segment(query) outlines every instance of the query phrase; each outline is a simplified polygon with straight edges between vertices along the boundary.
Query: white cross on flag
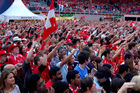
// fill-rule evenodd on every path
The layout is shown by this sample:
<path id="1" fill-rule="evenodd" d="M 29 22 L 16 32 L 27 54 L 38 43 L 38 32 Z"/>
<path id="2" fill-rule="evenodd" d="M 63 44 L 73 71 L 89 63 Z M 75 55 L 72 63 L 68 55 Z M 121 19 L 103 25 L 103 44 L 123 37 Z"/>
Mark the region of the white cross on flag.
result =
<path id="1" fill-rule="evenodd" d="M 56 30 L 57 30 L 57 26 L 56 21 L 54 7 L 54 0 L 51 0 L 51 4 L 48 14 L 47 19 L 45 25 L 43 34 L 43 38 L 41 39 L 45 40 L 50 34 Z"/>
<path id="2" fill-rule="evenodd" d="M 133 20 L 130 24 L 130 26 L 134 27 L 132 28 L 136 30 L 136 26 L 134 21 Z"/>

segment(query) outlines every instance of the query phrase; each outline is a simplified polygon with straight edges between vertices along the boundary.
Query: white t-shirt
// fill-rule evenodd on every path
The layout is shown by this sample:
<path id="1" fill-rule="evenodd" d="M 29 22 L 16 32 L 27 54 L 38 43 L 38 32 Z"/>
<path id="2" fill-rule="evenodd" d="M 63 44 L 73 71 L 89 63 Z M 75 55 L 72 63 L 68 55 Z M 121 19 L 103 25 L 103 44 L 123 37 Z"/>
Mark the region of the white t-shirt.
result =
<path id="1" fill-rule="evenodd" d="M 14 89 L 10 92 L 8 93 L 21 93 L 17 84 Z M 0 91 L 0 93 L 5 93 L 2 91 Z"/>

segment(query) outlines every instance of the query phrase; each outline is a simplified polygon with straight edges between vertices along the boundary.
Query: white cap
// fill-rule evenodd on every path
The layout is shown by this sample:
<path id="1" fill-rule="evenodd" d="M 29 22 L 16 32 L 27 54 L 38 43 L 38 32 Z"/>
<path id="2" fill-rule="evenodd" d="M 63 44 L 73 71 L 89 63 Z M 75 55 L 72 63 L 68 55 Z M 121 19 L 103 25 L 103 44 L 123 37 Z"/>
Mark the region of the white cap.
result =
<path id="1" fill-rule="evenodd" d="M 27 39 L 25 38 L 21 39 L 24 41 L 27 41 Z"/>
<path id="2" fill-rule="evenodd" d="M 106 37 L 106 35 L 104 33 L 102 36 L 101 34 L 101 39 L 105 39 Z"/>
<path id="3" fill-rule="evenodd" d="M 22 39 L 17 36 L 13 38 L 13 41 L 20 41 Z"/>
<path id="4" fill-rule="evenodd" d="M 109 34 L 109 31 L 108 31 L 104 34 Z"/>

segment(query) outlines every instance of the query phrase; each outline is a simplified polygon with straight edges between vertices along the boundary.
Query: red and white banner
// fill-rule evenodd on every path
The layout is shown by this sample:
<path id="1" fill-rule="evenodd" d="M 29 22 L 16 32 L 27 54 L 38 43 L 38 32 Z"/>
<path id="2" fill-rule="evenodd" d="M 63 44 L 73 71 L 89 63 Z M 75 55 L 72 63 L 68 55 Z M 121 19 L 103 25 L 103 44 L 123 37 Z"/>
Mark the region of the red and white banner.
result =
<path id="1" fill-rule="evenodd" d="M 48 14 L 47 19 L 45 25 L 43 34 L 43 38 L 42 39 L 44 40 L 53 32 L 57 30 L 57 26 L 56 21 L 54 7 L 54 0 L 52 0 L 51 3 L 51 4 Z"/>
<path id="2" fill-rule="evenodd" d="M 132 28 L 136 30 L 136 26 L 134 21 L 133 20 L 130 24 L 130 26 L 134 27 Z"/>

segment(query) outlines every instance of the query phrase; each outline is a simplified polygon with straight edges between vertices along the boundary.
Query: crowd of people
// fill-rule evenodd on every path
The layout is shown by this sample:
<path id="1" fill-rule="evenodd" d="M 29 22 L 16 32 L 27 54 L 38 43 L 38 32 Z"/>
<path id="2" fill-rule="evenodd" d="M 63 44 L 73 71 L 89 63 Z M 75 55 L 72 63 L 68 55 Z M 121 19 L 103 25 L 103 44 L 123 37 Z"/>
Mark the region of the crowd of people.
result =
<path id="1" fill-rule="evenodd" d="M 111 2 L 112 1 L 108 2 L 107 0 L 93 0 L 89 1 L 85 0 L 80 0 L 82 1 L 76 0 L 77 1 L 73 0 L 69 1 L 70 0 L 56 0 L 55 3 L 55 11 L 60 12 L 73 12 L 90 13 L 99 13 L 116 14 L 139 14 L 140 12 L 140 8 L 139 4 L 140 4 L 139 0 L 120 0 L 119 2 L 116 0 L 114 0 Z M 27 0 L 28 1 L 26 4 L 26 0 L 24 0 L 25 3 L 28 8 L 33 11 L 47 11 L 50 9 L 48 8 L 49 6 L 50 4 L 49 0 L 44 1 L 46 2 L 44 6 L 44 4 L 40 3 L 43 0 L 38 1 L 40 0 L 34 0 L 30 2 Z M 30 3 L 32 2 L 37 2 L 34 4 Z M 47 5 L 49 5 L 47 6 L 45 5 Z"/>
<path id="2" fill-rule="evenodd" d="M 0 93 L 140 93 L 140 29 L 140 22 L 133 22 L 136 26 L 135 30 L 131 25 L 130 26 L 131 22 L 127 21 L 115 21 L 117 22 L 109 21 L 94 21 L 86 20 L 82 19 L 82 20 L 75 22 L 72 20 L 58 20 L 57 25 L 58 29 L 54 32 L 50 34 L 46 40 L 42 40 L 42 36 L 44 28 L 44 21 L 28 21 L 1 23 L 0 28 Z"/>

